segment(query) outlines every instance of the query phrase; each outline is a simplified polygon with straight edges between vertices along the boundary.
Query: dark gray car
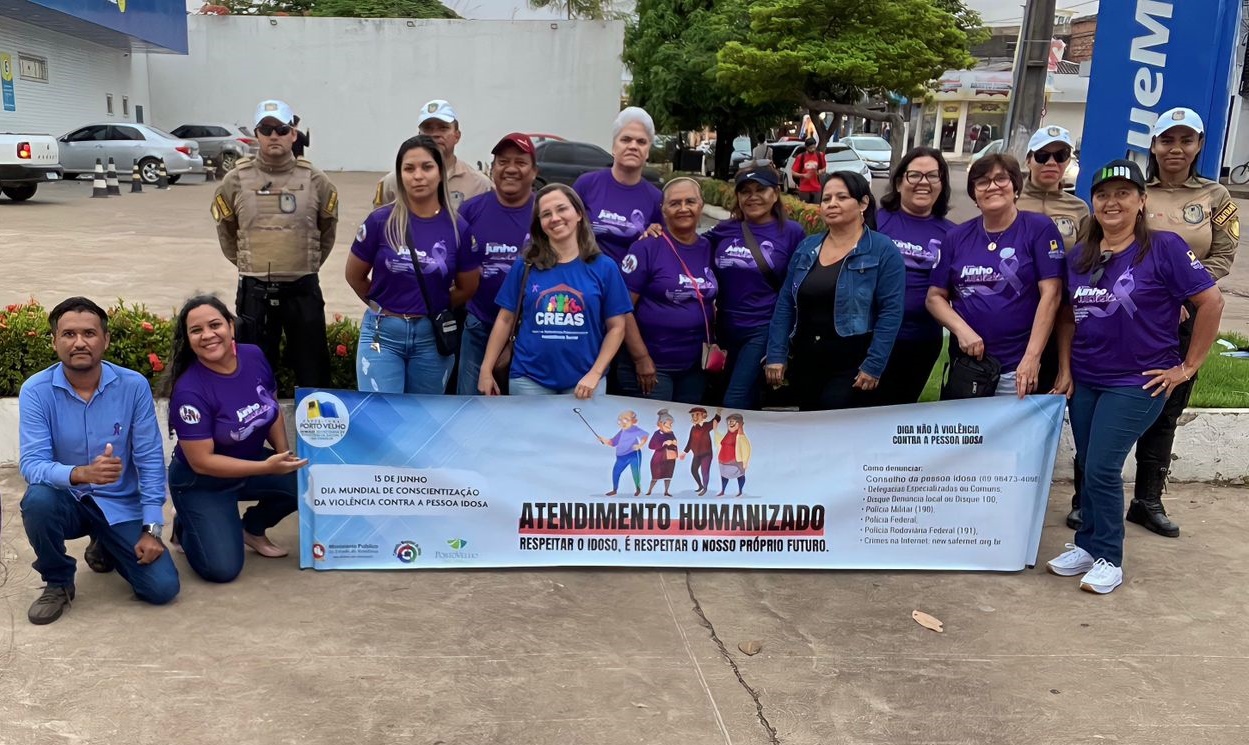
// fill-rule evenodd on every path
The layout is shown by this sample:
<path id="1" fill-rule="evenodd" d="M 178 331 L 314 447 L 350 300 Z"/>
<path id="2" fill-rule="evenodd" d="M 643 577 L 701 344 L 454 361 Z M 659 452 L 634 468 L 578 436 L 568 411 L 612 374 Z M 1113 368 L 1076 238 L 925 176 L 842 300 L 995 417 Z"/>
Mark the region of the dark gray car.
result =
<path id="1" fill-rule="evenodd" d="M 201 156 L 212 159 L 222 171 L 231 171 L 241 157 L 254 157 L 258 150 L 258 142 L 252 132 L 246 126 L 222 123 L 209 123 L 207 124 L 184 124 L 171 131 L 175 136 L 197 142 Z"/>

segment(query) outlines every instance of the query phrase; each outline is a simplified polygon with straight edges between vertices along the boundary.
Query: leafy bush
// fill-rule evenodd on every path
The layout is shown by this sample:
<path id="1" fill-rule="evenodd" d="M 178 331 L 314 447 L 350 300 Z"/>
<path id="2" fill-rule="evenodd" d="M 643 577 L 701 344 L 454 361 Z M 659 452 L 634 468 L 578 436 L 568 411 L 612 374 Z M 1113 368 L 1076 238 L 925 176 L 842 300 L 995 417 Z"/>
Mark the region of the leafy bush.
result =
<path id="1" fill-rule="evenodd" d="M 33 299 L 27 303 L 11 305 L 0 312 L 0 397 L 16 397 L 22 383 L 33 374 L 55 363 L 57 358 L 52 346 L 46 309 Z M 110 362 L 139 372 L 156 384 L 170 359 L 173 334 L 173 321 L 154 314 L 141 305 L 127 305 L 119 300 L 117 305 L 109 308 L 110 346 L 105 358 Z M 355 356 L 359 330 L 355 322 L 337 315 L 327 329 L 332 375 L 332 388 L 356 389 Z M 293 395 L 294 379 L 291 370 L 284 368 L 278 370 L 279 394 L 285 397 Z"/>
<path id="2" fill-rule="evenodd" d="M 781 199 L 786 208 L 791 219 L 799 223 L 808 234 L 822 233 L 825 228 L 817 208 L 788 195 L 782 195 Z M 730 211 L 736 201 L 733 184 L 706 177 L 699 179 L 704 202 Z"/>

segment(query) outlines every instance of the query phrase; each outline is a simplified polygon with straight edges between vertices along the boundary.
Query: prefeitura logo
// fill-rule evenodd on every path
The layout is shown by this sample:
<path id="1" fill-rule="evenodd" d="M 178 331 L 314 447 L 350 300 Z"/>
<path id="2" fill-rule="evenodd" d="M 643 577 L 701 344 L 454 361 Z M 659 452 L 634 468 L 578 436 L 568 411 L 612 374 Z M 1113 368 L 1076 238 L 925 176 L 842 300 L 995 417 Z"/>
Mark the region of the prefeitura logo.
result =
<path id="1" fill-rule="evenodd" d="M 401 563 L 408 564 L 414 563 L 421 555 L 421 549 L 419 545 L 412 541 L 402 541 L 395 546 L 394 555 Z"/>
<path id="2" fill-rule="evenodd" d="M 333 446 L 343 439 L 349 428 L 349 415 L 347 408 L 341 400 L 332 394 L 318 391 L 307 396 L 297 404 L 295 413 L 297 434 L 304 442 L 311 446 L 321 448 Z"/>

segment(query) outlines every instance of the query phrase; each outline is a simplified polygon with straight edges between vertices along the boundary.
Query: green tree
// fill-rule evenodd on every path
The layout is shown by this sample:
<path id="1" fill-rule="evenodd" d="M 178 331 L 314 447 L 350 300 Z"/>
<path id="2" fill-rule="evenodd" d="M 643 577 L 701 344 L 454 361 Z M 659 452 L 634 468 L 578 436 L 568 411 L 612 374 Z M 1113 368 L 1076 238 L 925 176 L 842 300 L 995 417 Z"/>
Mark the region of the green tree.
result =
<path id="1" fill-rule="evenodd" d="M 314 0 L 311 15 L 318 17 L 394 18 L 437 19 L 453 19 L 461 17 L 437 0 Z"/>
<path id="2" fill-rule="evenodd" d="M 627 15 L 615 7 L 613 0 L 528 0 L 529 7 L 536 9 L 551 9 L 558 10 L 569 19 L 598 20 L 621 20 Z"/>
<path id="3" fill-rule="evenodd" d="M 890 92 L 923 99 L 930 83 L 946 70 L 971 66 L 969 27 L 978 24 L 978 18 L 957 0 L 874 0 L 868 4 L 857 0 L 762 0 L 749 5 L 749 36 L 743 41 L 729 41 L 719 53 L 717 78 L 751 103 L 784 102 L 803 107 L 810 115 L 824 145 L 833 127 L 826 127 L 819 115 L 824 112 L 834 113 L 834 128 L 843 114 L 894 122 L 896 130 L 901 132 L 901 116 L 871 111 L 857 104 L 866 96 L 884 97 Z M 895 163 L 900 154 L 902 138 L 894 137 Z"/>
<path id="4" fill-rule="evenodd" d="M 745 0 L 638 0 L 637 19 L 626 28 L 623 59 L 633 73 L 630 102 L 646 109 L 655 119 L 661 129 L 689 130 L 710 126 L 717 132 L 715 160 L 717 175 L 723 177 L 727 172 L 734 136 L 744 133 L 755 133 L 768 129 L 794 113 L 796 101 L 750 103 L 732 86 L 721 82 L 718 76 L 718 51 L 730 40 L 745 39 L 750 29 L 746 10 L 751 4 Z"/>

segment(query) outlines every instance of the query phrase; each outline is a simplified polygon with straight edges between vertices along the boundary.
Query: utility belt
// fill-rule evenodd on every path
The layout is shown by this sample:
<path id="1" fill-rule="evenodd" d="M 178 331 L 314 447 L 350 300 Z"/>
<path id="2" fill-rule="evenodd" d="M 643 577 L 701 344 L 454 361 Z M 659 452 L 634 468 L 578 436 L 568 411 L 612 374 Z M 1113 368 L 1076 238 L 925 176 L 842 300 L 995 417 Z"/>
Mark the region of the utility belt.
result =
<path id="1" fill-rule="evenodd" d="M 276 281 L 260 277 L 240 276 L 238 287 L 240 302 L 245 298 L 254 299 L 259 298 L 264 300 L 269 306 L 279 306 L 283 299 L 306 295 L 320 289 L 318 275 L 314 273 L 289 281 Z"/>

